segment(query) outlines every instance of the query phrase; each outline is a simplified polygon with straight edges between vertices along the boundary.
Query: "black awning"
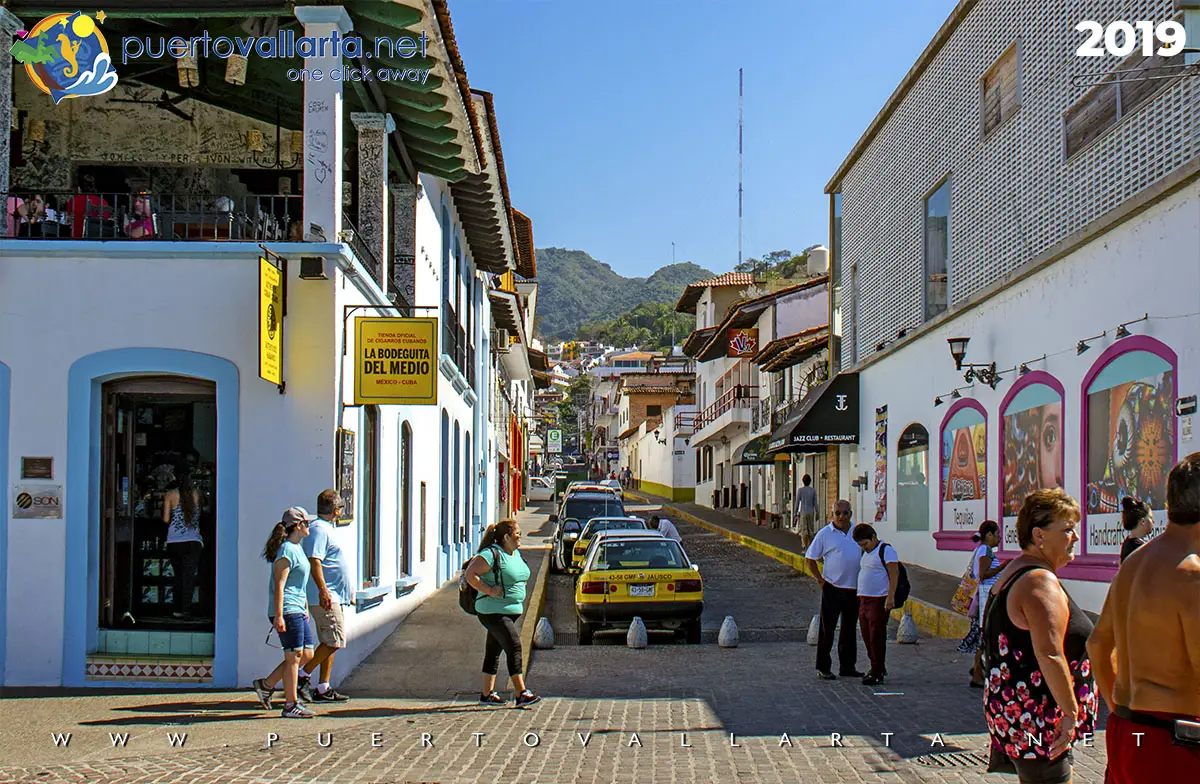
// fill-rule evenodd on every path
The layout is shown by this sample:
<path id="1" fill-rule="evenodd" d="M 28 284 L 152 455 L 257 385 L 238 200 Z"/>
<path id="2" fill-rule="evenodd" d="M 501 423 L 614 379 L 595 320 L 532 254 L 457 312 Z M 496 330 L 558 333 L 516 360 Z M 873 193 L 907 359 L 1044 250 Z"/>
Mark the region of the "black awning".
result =
<path id="1" fill-rule="evenodd" d="M 859 413 L 858 373 L 850 372 L 841 374 L 810 391 L 797 408 L 783 423 L 770 434 L 769 449 L 772 453 L 809 451 L 830 446 L 858 443 Z"/>
<path id="2" fill-rule="evenodd" d="M 769 433 L 750 440 L 736 450 L 733 465 L 758 465 L 771 464 L 775 462 L 774 456 L 768 452 L 768 448 L 770 437 Z"/>

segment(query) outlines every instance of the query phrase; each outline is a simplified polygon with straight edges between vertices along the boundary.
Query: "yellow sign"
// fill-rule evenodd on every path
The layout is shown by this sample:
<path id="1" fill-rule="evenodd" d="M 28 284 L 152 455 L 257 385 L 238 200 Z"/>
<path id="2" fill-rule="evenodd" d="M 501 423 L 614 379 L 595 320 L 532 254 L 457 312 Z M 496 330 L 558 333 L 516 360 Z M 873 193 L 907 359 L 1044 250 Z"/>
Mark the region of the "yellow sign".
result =
<path id="1" fill-rule="evenodd" d="M 265 258 L 260 256 L 259 280 L 260 288 L 259 315 L 259 374 L 261 378 L 277 385 L 283 385 L 283 275 L 281 270 Z"/>
<path id="2" fill-rule="evenodd" d="M 437 404 L 437 340 L 438 318 L 402 318 L 360 317 L 356 320 L 354 404 L 433 405 Z"/>

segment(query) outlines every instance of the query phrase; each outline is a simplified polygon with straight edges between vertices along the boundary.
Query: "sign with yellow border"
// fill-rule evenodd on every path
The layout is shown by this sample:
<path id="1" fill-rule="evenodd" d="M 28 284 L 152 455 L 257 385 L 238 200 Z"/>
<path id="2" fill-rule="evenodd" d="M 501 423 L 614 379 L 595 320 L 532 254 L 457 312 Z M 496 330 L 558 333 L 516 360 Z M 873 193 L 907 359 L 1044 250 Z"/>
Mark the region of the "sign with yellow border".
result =
<path id="1" fill-rule="evenodd" d="M 259 377 L 277 385 L 283 385 L 283 272 L 265 257 L 260 257 L 259 276 L 260 297 L 259 302 Z"/>
<path id="2" fill-rule="evenodd" d="M 355 371 L 354 404 L 435 405 L 437 401 L 437 349 L 438 319 L 434 317 L 410 318 L 386 317 L 357 317 L 355 321 Z"/>

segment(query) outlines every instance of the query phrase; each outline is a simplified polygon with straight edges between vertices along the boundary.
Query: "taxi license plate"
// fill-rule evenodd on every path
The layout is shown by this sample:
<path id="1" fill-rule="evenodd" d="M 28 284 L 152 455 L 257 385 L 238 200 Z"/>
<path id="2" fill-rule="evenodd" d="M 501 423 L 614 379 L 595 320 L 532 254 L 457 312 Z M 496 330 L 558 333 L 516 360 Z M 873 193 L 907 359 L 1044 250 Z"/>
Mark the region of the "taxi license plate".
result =
<path id="1" fill-rule="evenodd" d="M 655 596 L 655 584 L 634 584 L 629 586 L 629 592 L 631 596 Z"/>

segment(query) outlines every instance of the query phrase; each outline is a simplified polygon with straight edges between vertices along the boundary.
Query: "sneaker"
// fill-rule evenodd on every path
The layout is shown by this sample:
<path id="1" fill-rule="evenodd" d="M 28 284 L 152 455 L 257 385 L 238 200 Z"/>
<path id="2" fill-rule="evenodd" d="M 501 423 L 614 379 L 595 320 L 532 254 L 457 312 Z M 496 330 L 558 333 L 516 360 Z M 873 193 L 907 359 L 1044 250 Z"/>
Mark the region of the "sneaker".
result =
<path id="1" fill-rule="evenodd" d="M 297 703 L 284 707 L 281 713 L 281 718 L 313 718 L 317 715 L 315 713 L 299 703 Z"/>
<path id="2" fill-rule="evenodd" d="M 527 690 L 516 697 L 516 708 L 522 708 L 532 705 L 540 701 L 541 697 Z"/>
<path id="3" fill-rule="evenodd" d="M 865 676 L 865 673 L 860 671 L 854 670 L 847 671 L 840 671 L 839 674 L 842 677 L 854 677 L 861 678 Z"/>
<path id="4" fill-rule="evenodd" d="M 834 680 L 838 677 L 831 672 L 827 671 L 822 671 L 818 670 L 817 672 L 818 678 L 824 680 Z"/>
<path id="5" fill-rule="evenodd" d="M 862 684 L 864 685 L 873 686 L 882 684 L 884 680 L 882 676 L 872 675 L 867 675 L 862 678 Z"/>
<path id="6" fill-rule="evenodd" d="M 252 683 L 252 688 L 261 705 L 266 710 L 270 710 L 273 708 L 272 701 L 272 696 L 275 690 L 266 685 L 266 679 L 255 679 Z"/>
<path id="7" fill-rule="evenodd" d="M 310 677 L 301 677 L 298 679 L 297 692 L 299 699 L 307 703 L 314 702 L 314 694 L 310 684 Z"/>
<path id="8" fill-rule="evenodd" d="M 479 704 L 484 705 L 503 705 L 507 701 L 494 691 L 487 695 L 481 694 L 479 700 Z"/>
<path id="9" fill-rule="evenodd" d="M 338 692 L 334 688 L 330 687 L 326 692 L 315 691 L 312 696 L 312 701 L 317 702 L 339 702 L 348 701 L 349 697 Z"/>

